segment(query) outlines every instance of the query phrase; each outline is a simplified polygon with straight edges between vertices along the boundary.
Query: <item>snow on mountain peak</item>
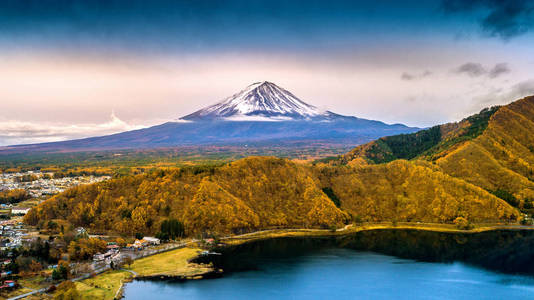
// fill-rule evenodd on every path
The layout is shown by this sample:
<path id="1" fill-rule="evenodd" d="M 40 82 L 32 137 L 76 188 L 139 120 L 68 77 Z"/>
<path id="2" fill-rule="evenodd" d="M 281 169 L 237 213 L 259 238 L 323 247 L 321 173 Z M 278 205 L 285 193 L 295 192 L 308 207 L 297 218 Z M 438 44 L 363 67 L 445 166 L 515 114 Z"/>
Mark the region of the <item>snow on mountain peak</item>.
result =
<path id="1" fill-rule="evenodd" d="M 217 119 L 240 120 L 277 120 L 300 119 L 322 116 L 326 116 L 332 113 L 326 112 L 322 112 L 316 107 L 300 100 L 290 92 L 268 81 L 264 81 L 251 84 L 241 91 L 227 98 L 220 102 L 200 110 L 181 118 L 183 120 L 206 120 Z"/>

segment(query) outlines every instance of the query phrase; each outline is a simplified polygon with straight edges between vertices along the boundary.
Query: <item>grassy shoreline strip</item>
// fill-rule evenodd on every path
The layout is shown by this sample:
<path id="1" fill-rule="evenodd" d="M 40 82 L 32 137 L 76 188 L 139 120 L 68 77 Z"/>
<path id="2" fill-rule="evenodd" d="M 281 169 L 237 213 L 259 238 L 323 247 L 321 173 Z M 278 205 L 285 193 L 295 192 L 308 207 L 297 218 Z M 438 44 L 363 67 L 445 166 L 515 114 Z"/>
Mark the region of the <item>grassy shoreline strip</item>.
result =
<path id="1" fill-rule="evenodd" d="M 451 224 L 400 224 L 394 225 L 391 223 L 384 223 L 382 224 L 369 224 L 358 226 L 348 226 L 344 229 L 335 231 L 324 229 L 277 229 L 261 231 L 253 233 L 227 237 L 222 239 L 226 243 L 230 245 L 236 245 L 253 241 L 273 238 L 286 237 L 342 236 L 364 231 L 377 230 L 419 230 L 439 232 L 450 233 L 477 233 L 495 230 L 534 230 L 534 226 L 522 226 L 494 224 L 479 224 L 470 229 L 460 229 Z"/>

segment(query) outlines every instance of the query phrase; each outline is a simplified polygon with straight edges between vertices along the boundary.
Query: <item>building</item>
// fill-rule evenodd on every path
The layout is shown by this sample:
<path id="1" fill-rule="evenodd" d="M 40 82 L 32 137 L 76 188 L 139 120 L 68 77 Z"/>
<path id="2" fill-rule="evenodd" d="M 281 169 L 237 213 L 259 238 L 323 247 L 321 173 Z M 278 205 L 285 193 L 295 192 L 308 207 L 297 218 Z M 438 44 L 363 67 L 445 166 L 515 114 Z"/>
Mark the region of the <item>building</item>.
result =
<path id="1" fill-rule="evenodd" d="M 17 207 L 13 207 L 11 210 L 11 214 L 14 215 L 23 215 L 27 214 L 27 213 L 30 209 L 31 208 Z"/>
<path id="2" fill-rule="evenodd" d="M 99 261 L 103 261 L 105 258 L 104 254 L 98 253 L 96 254 L 94 254 L 93 257 L 93 261 L 97 262 Z"/>
<path id="3" fill-rule="evenodd" d="M 107 250 L 115 253 L 119 252 L 120 248 L 120 246 L 116 245 L 109 245 L 105 248 L 107 248 Z"/>
<path id="4" fill-rule="evenodd" d="M 159 245 L 160 243 L 160 239 L 153 237 L 144 237 L 143 240 L 147 241 L 149 244 L 154 245 Z"/>

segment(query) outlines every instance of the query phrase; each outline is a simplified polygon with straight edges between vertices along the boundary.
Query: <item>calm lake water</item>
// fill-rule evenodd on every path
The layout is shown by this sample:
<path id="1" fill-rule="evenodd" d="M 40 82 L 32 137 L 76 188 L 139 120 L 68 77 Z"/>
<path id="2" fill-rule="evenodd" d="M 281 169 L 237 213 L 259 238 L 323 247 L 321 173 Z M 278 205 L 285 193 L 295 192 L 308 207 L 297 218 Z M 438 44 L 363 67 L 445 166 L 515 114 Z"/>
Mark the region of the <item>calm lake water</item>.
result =
<path id="1" fill-rule="evenodd" d="M 534 232 L 502 231 L 477 234 L 454 234 L 434 233 L 404 230 L 381 230 L 337 238 L 285 238 L 256 242 L 222 250 L 223 255 L 206 258 L 225 271 L 223 278 L 183 282 L 135 281 L 126 285 L 125 299 L 353 299 L 534 299 Z"/>

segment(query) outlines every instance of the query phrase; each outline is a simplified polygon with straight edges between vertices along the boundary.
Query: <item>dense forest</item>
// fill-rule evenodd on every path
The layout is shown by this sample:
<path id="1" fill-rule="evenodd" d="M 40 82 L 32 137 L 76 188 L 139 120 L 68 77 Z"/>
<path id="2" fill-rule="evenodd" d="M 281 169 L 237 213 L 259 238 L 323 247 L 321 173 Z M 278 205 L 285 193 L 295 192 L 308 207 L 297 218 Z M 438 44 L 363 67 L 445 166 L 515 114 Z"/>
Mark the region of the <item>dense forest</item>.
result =
<path id="1" fill-rule="evenodd" d="M 341 161 L 345 163 L 359 157 L 371 163 L 384 163 L 399 159 L 412 159 L 418 157 L 426 157 L 432 160 L 438 159 L 440 153 L 458 143 L 476 138 L 484 132 L 488 125 L 491 116 L 500 108 L 496 106 L 491 108 L 486 108 L 479 113 L 469 117 L 457 123 L 450 123 L 436 126 L 410 134 L 403 134 L 384 137 L 364 145 L 357 147 L 342 157 Z"/>
<path id="2" fill-rule="evenodd" d="M 170 218 L 179 220 L 185 224 L 187 234 L 205 233 L 213 231 L 222 233 L 241 232 L 259 228 L 284 227 L 319 227 L 340 226 L 349 220 L 349 215 L 338 208 L 321 190 L 309 167 L 293 163 L 284 159 L 260 157 L 251 157 L 218 167 L 210 166 L 188 167 L 154 171 L 147 174 L 123 177 L 96 184 L 76 187 L 54 197 L 29 212 L 26 216 L 26 221 L 32 225 L 46 226 L 45 220 L 62 219 L 76 226 L 84 226 L 100 230 L 110 230 L 126 234 L 145 233 L 157 233 L 161 223 Z"/>
<path id="3" fill-rule="evenodd" d="M 407 161 L 396 161 L 386 165 L 373 165 L 361 167 L 343 166 L 339 167 L 299 164 L 283 159 L 267 157 L 251 157 L 222 166 L 194 167 L 154 171 L 146 174 L 118 178 L 96 184 L 76 187 L 53 197 L 29 212 L 24 219 L 29 223 L 45 229 L 48 220 L 67 220 L 71 225 L 88 227 L 98 231 L 115 231 L 126 235 L 158 233 L 162 223 L 170 219 L 180 220 L 184 224 L 187 235 L 214 233 L 222 234 L 246 232 L 266 228 L 334 228 L 353 221 L 396 221 L 453 222 L 460 217 L 473 222 L 516 221 L 519 216 L 518 211 L 502 200 L 488 192 L 466 182 L 435 171 L 428 167 L 415 165 Z"/>
<path id="4" fill-rule="evenodd" d="M 534 135 L 534 98 L 525 98 L 506 106 L 487 109 L 460 122 L 437 126 L 414 134 L 389 137 L 358 147 L 340 159 L 324 160 L 312 164 L 271 157 L 250 157 L 225 164 L 159 169 L 142 174 L 116 177 L 108 181 L 86 186 L 78 186 L 51 198 L 30 211 L 25 218 L 26 222 L 44 228 L 49 220 L 56 220 L 101 231 L 116 232 L 126 235 L 143 234 L 160 234 L 161 224 L 175 220 L 184 226 L 185 235 L 238 233 L 268 228 L 335 228 L 351 222 L 436 222 L 443 223 L 518 222 L 522 219 L 521 211 L 532 211 L 534 196 Z"/>
<path id="5" fill-rule="evenodd" d="M 484 110 L 480 113 L 465 119 L 458 123 L 447 124 L 439 126 L 442 136 L 440 142 L 435 146 L 423 151 L 416 151 L 407 157 L 412 162 L 422 161 L 431 163 L 433 169 L 477 186 L 505 200 L 512 205 L 529 212 L 532 208 L 531 204 L 534 199 L 534 134 L 534 97 L 527 97 L 502 107 L 496 107 Z M 396 159 L 401 150 L 382 150 L 388 148 L 376 146 L 389 141 L 409 140 L 417 142 L 416 137 L 429 135 L 438 127 L 434 127 L 426 131 L 417 133 L 409 139 L 404 135 L 387 137 L 356 148 L 332 164 L 364 165 L 379 163 Z M 389 142 L 388 147 L 392 147 L 395 143 Z"/>

